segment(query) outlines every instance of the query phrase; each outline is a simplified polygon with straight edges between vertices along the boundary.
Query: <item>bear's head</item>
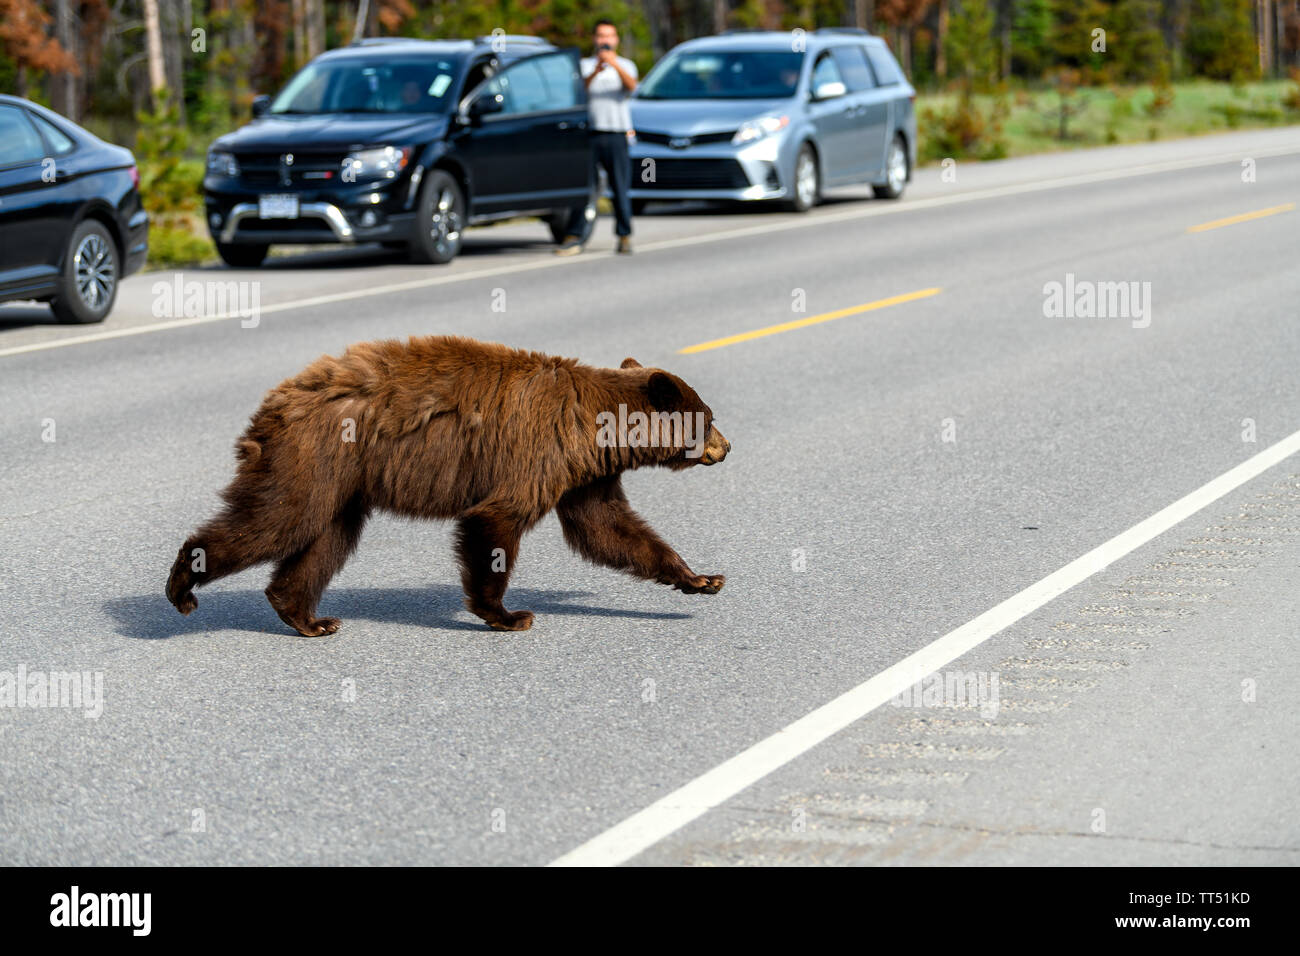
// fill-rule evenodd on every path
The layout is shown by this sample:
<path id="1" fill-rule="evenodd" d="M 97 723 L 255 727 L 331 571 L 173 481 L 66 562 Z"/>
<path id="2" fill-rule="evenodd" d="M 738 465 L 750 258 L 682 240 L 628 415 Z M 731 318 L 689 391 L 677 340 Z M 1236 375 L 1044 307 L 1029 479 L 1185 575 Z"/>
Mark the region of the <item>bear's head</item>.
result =
<path id="1" fill-rule="evenodd" d="M 641 415 L 628 414 L 626 428 L 621 428 L 619 438 L 635 451 L 638 462 L 680 469 L 698 464 L 713 465 L 723 460 L 731 449 L 730 443 L 716 427 L 712 410 L 687 383 L 677 376 L 659 369 L 646 368 L 629 356 L 621 365 L 636 385 Z"/>

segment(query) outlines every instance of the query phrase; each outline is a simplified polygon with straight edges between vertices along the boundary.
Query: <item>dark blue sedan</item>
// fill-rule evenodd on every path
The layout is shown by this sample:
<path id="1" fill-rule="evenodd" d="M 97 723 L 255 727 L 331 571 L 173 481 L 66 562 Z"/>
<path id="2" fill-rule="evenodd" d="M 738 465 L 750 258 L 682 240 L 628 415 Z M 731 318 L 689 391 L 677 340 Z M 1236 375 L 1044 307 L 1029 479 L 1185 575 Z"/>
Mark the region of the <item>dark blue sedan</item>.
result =
<path id="1" fill-rule="evenodd" d="M 17 97 L 0 95 L 0 301 L 33 300 L 48 302 L 59 322 L 90 323 L 102 321 L 112 309 L 120 279 L 140 269 L 147 257 L 148 219 L 139 195 L 139 174 L 131 151 L 105 142 L 52 111 Z"/>

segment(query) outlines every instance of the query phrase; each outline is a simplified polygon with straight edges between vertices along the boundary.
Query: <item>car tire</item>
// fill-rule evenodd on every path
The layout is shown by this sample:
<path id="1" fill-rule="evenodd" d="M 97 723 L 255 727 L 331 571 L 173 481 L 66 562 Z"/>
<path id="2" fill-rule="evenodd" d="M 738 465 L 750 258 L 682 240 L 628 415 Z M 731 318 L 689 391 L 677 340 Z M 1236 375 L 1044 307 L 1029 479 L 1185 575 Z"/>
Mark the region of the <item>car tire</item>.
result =
<path id="1" fill-rule="evenodd" d="M 217 243 L 216 247 L 219 256 L 226 265 L 233 268 L 259 268 L 269 253 L 269 245 L 253 244 L 249 245 L 243 244 L 238 245 L 232 244 Z"/>
<path id="2" fill-rule="evenodd" d="M 886 160 L 886 182 L 872 185 L 873 195 L 881 199 L 898 199 L 903 194 L 910 170 L 906 146 L 901 136 L 896 136 L 890 145 Z"/>
<path id="3" fill-rule="evenodd" d="M 801 146 L 795 162 L 792 186 L 793 193 L 792 198 L 785 203 L 785 208 L 789 211 L 803 213 L 813 208 L 820 200 L 821 185 L 816 153 L 811 145 L 805 143 Z"/>
<path id="4" fill-rule="evenodd" d="M 632 211 L 634 216 L 639 216 L 643 215 L 648 203 L 648 200 L 642 199 L 633 199 L 631 202 Z"/>
<path id="5" fill-rule="evenodd" d="M 569 230 L 580 208 L 575 206 L 564 210 L 557 210 L 546 220 L 553 242 L 561 244 L 572 235 Z M 597 197 L 593 191 L 581 208 L 581 227 L 577 237 L 584 245 L 591 236 L 597 216 Z"/>
<path id="6" fill-rule="evenodd" d="M 444 170 L 429 170 L 422 185 L 416 219 L 417 236 L 408 244 L 408 255 L 411 261 L 418 264 L 444 264 L 451 261 L 461 248 L 466 217 L 465 198 L 459 185 L 453 177 Z"/>
<path id="7" fill-rule="evenodd" d="M 67 324 L 85 324 L 102 322 L 109 313 L 115 301 L 121 270 L 116 243 L 104 224 L 89 218 L 81 222 L 72 232 L 58 284 L 58 291 L 50 301 L 52 312 L 59 322 Z"/>

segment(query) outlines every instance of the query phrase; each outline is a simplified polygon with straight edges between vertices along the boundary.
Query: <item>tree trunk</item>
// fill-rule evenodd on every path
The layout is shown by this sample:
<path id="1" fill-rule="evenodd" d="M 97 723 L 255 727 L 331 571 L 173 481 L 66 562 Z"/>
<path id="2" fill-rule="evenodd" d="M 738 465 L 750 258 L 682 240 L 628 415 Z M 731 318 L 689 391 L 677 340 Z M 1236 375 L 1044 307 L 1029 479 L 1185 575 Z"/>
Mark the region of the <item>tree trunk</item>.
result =
<path id="1" fill-rule="evenodd" d="M 293 67 L 300 68 L 307 62 L 307 36 L 305 0 L 291 0 L 290 7 L 291 48 L 293 52 Z"/>
<path id="2" fill-rule="evenodd" d="M 160 26 L 159 0 L 143 0 L 143 5 L 146 34 L 146 46 L 148 58 L 148 70 L 151 101 L 155 109 L 159 106 L 159 92 L 165 92 L 167 87 Z"/>
<path id="3" fill-rule="evenodd" d="M 729 11 L 729 7 L 728 0 L 713 0 L 713 33 L 720 33 L 727 29 L 727 23 Z"/>
<path id="4" fill-rule="evenodd" d="M 355 43 L 366 35 L 366 31 L 369 17 L 370 0 L 359 0 L 359 6 L 351 42 Z"/>
<path id="5" fill-rule="evenodd" d="M 947 78 L 946 40 L 949 28 L 949 0 L 939 0 L 935 52 L 935 77 L 941 81 Z"/>
<path id="6" fill-rule="evenodd" d="M 71 69 L 51 76 L 49 93 L 54 110 L 76 122 L 79 118 L 79 103 L 77 93 L 76 75 Z M 53 14 L 55 37 L 60 46 L 72 56 L 77 58 L 77 33 L 75 17 L 70 0 L 55 0 Z"/>
<path id="7" fill-rule="evenodd" d="M 325 51 L 326 26 L 324 0 L 305 0 L 306 24 L 306 52 L 308 59 L 313 59 Z"/>
<path id="8" fill-rule="evenodd" d="M 183 32 L 185 0 L 159 0 L 160 27 L 164 64 L 165 86 L 175 92 L 170 101 L 177 107 L 179 121 L 183 124 L 186 118 L 183 92 L 185 60 L 189 37 Z"/>

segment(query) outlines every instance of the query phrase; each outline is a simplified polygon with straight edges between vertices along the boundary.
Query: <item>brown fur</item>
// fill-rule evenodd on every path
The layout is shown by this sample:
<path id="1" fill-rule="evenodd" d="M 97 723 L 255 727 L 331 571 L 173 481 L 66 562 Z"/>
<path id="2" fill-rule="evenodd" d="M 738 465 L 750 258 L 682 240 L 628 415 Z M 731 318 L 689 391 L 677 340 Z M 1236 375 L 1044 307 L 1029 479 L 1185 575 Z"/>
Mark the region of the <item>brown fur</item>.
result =
<path id="1" fill-rule="evenodd" d="M 236 446 L 237 474 L 223 494 L 225 507 L 182 545 L 167 583 L 167 598 L 185 615 L 197 607 L 193 588 L 265 561 L 277 562 L 266 596 L 283 621 L 306 637 L 334 633 L 341 622 L 314 615 L 321 594 L 357 545 L 364 523 L 375 508 L 413 517 L 455 519 L 457 548 L 468 609 L 498 630 L 523 630 L 532 625 L 532 612 L 505 610 L 502 600 L 523 534 L 556 508 L 567 543 L 586 559 L 691 593 L 717 593 L 726 579 L 697 574 L 630 508 L 621 486 L 621 472 L 648 464 L 677 468 L 720 461 L 731 447 L 712 424 L 712 412 L 682 379 L 627 359 L 619 370 L 589 367 L 568 359 L 450 336 L 355 344 L 340 357 L 324 356 L 270 392 Z M 597 414 L 616 411 L 622 402 L 629 410 L 703 412 L 707 426 L 703 456 L 691 459 L 685 447 L 599 447 Z M 344 441 L 350 419 L 356 440 Z"/>

